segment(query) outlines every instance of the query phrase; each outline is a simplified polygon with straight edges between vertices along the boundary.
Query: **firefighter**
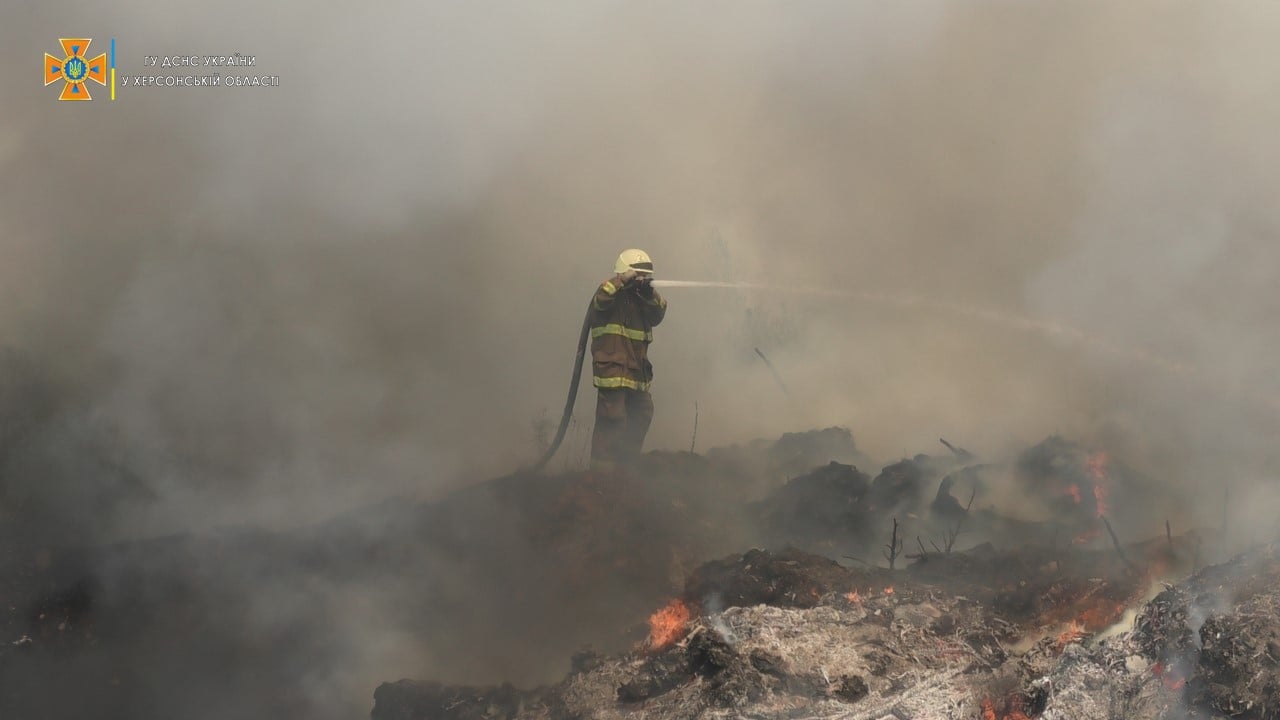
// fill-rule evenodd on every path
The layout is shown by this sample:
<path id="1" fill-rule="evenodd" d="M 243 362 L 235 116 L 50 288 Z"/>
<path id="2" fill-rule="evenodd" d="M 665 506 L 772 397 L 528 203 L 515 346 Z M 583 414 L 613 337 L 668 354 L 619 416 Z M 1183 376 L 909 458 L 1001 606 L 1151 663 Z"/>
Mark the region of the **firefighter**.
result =
<path id="1" fill-rule="evenodd" d="M 654 374 L 646 353 L 653 337 L 652 328 L 662 323 L 668 305 L 652 285 L 653 265 L 647 253 L 637 249 L 627 249 L 620 254 L 615 264 L 613 277 L 601 283 L 595 294 L 590 311 L 590 331 L 594 387 L 599 391 L 591 451 L 592 467 L 606 469 L 634 459 L 640 452 L 653 416 L 653 402 L 648 390 Z"/>

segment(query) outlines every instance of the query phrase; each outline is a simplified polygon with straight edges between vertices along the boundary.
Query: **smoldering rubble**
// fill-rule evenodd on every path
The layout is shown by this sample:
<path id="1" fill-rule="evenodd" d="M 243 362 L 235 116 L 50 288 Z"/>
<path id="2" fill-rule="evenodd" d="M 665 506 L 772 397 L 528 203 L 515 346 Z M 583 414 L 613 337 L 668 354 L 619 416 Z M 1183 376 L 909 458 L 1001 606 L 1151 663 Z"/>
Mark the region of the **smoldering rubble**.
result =
<path id="1" fill-rule="evenodd" d="M 13 638 L 0 649 L 5 704 L 19 716 L 72 717 L 90 704 L 121 716 L 355 717 L 367 713 L 372 695 L 374 718 L 692 717 L 1104 717 L 1125 702 L 1136 717 L 1273 716 L 1269 676 L 1256 674 L 1272 640 L 1269 545 L 1217 566 L 1228 544 L 1221 528 L 1172 527 L 1150 534 L 1151 481 L 1102 450 L 1055 436 L 1003 461 L 986 461 L 953 444 L 887 464 L 872 475 L 848 431 L 835 428 L 707 452 L 648 452 L 633 474 L 519 473 L 466 488 L 436 503 L 385 503 L 289 533 L 239 529 L 85 549 L 54 547 L 10 576 L 8 629 Z M 354 652 L 374 637 L 419 653 L 373 659 Z M 74 695 L 32 694 L 33 678 L 55 676 L 79 691 Z M 352 613 L 351 594 L 377 604 Z M 349 676 L 354 657 L 374 670 Z"/>
<path id="2" fill-rule="evenodd" d="M 921 455 L 886 466 L 873 480 L 850 465 L 832 462 L 788 481 L 755 507 L 776 544 L 702 564 L 685 579 L 682 590 L 650 615 L 646 633 L 621 655 L 581 650 L 560 682 L 525 690 L 510 686 L 457 686 L 426 680 L 386 682 L 375 692 L 374 720 L 505 718 L 787 718 L 946 719 L 1280 717 L 1275 699 L 1278 659 L 1274 646 L 1280 613 L 1271 588 L 1280 572 L 1275 545 L 1261 545 L 1222 563 L 1206 564 L 1206 558 L 1222 550 L 1223 528 L 1174 532 L 1166 521 L 1164 535 L 1125 543 L 1105 515 L 1149 496 L 1151 485 L 1101 452 L 1054 436 L 1024 452 L 1004 469 L 1025 495 L 1039 494 L 1049 520 L 1023 520 L 973 502 L 993 470 L 959 447 L 941 458 Z M 837 548 L 874 549 L 889 566 L 851 556 L 843 566 L 831 552 Z"/>
<path id="3" fill-rule="evenodd" d="M 407 680 L 382 685 L 376 693 L 375 720 L 426 718 L 774 718 L 1052 720 L 1167 719 L 1280 717 L 1280 660 L 1276 637 L 1280 611 L 1274 587 L 1280 579 L 1280 546 L 1266 545 L 1202 570 L 1136 607 L 1135 618 L 1102 627 L 1088 619 L 1108 590 L 1065 595 L 1054 609 L 1079 612 L 1085 620 L 1054 624 L 1030 607 L 1000 607 L 1008 587 L 972 586 L 962 588 L 929 582 L 913 569 L 900 573 L 839 569 L 828 560 L 797 551 L 787 553 L 749 552 L 730 561 L 735 570 L 728 583 L 770 579 L 774 592 L 730 607 L 699 612 L 682 625 L 680 641 L 655 647 L 651 641 L 622 656 L 578 655 L 571 673 L 557 685 L 526 691 L 506 687 L 453 687 Z M 1075 571 L 1103 569 L 1105 561 L 1076 552 L 1054 554 L 1081 566 L 1074 571 L 1052 564 L 1030 580 L 1041 586 L 1031 593 L 1019 582 L 1017 592 L 1040 598 L 1048 587 L 1069 581 Z M 1020 553 L 932 557 L 928 564 L 1020 562 Z M 1131 577 L 1089 580 L 1098 587 L 1135 584 Z"/>

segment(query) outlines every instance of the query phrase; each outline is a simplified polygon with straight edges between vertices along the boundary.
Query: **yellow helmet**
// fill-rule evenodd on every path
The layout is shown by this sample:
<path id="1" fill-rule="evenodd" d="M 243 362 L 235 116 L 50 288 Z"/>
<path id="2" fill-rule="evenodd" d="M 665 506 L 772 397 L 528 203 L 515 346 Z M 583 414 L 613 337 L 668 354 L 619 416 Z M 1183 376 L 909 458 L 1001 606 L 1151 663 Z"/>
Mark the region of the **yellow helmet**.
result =
<path id="1" fill-rule="evenodd" d="M 635 270 L 639 275 L 653 275 L 653 264 L 649 255 L 641 249 L 627 249 L 620 254 L 615 264 L 614 270 L 615 274 L 620 274 L 625 272 L 629 269 Z"/>

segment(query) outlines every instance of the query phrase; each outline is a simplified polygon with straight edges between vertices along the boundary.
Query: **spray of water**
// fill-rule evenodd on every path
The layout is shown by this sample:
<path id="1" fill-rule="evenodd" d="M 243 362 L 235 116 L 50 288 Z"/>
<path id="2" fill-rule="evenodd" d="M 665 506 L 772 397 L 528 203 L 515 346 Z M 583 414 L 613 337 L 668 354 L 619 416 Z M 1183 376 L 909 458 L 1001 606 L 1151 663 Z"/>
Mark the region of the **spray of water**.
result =
<path id="1" fill-rule="evenodd" d="M 817 287 L 785 286 L 738 282 L 654 279 L 653 286 L 660 288 L 696 288 L 733 289 L 846 298 L 905 308 L 919 309 L 973 319 L 1022 332 L 1032 333 L 1056 340 L 1063 340 L 1149 367 L 1153 367 L 1175 376 L 1203 378 L 1203 374 L 1195 366 L 1135 348 L 1122 346 L 1088 333 L 1079 328 L 1054 321 L 1033 318 L 981 306 L 946 302 L 912 293 L 892 293 L 872 291 L 854 291 Z"/>

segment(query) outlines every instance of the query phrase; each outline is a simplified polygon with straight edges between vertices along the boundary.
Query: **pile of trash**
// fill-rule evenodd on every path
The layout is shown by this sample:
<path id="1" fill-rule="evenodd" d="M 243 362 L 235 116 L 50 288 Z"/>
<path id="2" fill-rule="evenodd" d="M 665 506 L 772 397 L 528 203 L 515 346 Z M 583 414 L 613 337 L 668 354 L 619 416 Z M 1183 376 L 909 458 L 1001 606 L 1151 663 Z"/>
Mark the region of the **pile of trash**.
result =
<path id="1" fill-rule="evenodd" d="M 375 693 L 374 720 L 470 719 L 505 720 L 753 717 L 796 720 L 806 718 L 953 720 L 1237 718 L 1280 718 L 1280 548 L 1264 545 L 1223 564 L 1205 567 L 1177 585 L 1162 584 L 1119 563 L 1107 564 L 1105 553 L 1063 549 L 1061 563 L 1048 569 L 1037 593 L 1057 592 L 1052 604 L 1003 607 L 1001 583 L 963 595 L 936 583 L 938 576 L 917 571 L 843 567 L 829 560 L 795 550 L 779 553 L 757 550 L 706 565 L 692 575 L 683 594 L 671 602 L 688 609 L 676 634 L 652 635 L 628 653 L 606 658 L 588 651 L 575 656 L 571 673 L 558 684 L 535 689 L 456 687 L 406 680 L 382 685 Z M 1153 598 L 1114 604 L 1120 615 L 1102 627 L 1088 620 L 1097 598 L 1113 591 L 1144 592 L 1163 587 Z M 1017 552 L 985 559 L 964 552 L 932 558 L 925 565 L 1007 563 Z M 653 624 L 681 617 L 667 607 L 654 613 Z M 1057 618 L 1065 607 L 1078 615 L 1060 622 Z M 1129 546 L 1132 558 L 1144 557 L 1141 547 Z"/>
<path id="2" fill-rule="evenodd" d="M 988 668 L 1004 660 L 1000 642 L 1009 640 L 1010 627 L 990 621 L 977 601 L 941 595 L 906 578 L 891 586 L 888 570 L 850 570 L 824 558 L 793 550 L 780 553 L 757 550 L 706 565 L 691 576 L 685 593 L 650 618 L 656 632 L 672 605 L 690 608 L 690 614 L 674 634 L 653 633 L 630 653 L 609 658 L 587 652 L 575 657 L 571 674 L 557 685 L 524 692 L 510 688 L 461 688 L 409 681 L 385 684 L 375 692 L 374 720 L 433 718 L 602 718 L 754 716 L 761 717 L 828 717 L 853 708 L 890 708 L 906 690 L 914 688 L 911 708 L 920 709 L 931 703 L 962 704 L 967 693 L 963 668 Z"/>
<path id="3" fill-rule="evenodd" d="M 874 465 L 859 452 L 848 429 L 830 428 L 706 452 L 648 452 L 627 472 L 521 473 L 477 483 L 432 501 L 388 500 L 312 526 L 280 531 L 237 528 L 85 548 L 39 548 L 11 555 L 26 569 L 1 586 L 10 612 L 0 650 L 0 717 L 81 717 L 85 706 L 112 717 L 182 716 L 187 696 L 205 697 L 208 717 L 354 717 L 368 712 L 368 695 L 388 671 L 359 666 L 352 649 L 413 648 L 412 672 L 437 682 L 404 680 L 377 687 L 374 718 L 836 717 L 925 718 L 1117 717 L 1107 707 L 1157 707 L 1258 718 L 1275 717 L 1275 686 L 1265 670 L 1273 655 L 1268 584 L 1249 585 L 1249 571 L 1274 580 L 1274 567 L 1256 567 L 1252 556 L 1201 569 L 1224 545 L 1208 532 L 1172 531 L 1147 480 L 1100 450 L 1052 437 L 1005 462 L 986 462 L 944 440 L 937 451 Z M 33 693 L 51 676 L 77 693 Z M 1160 579 L 1173 581 L 1200 572 L 1161 595 Z M 1151 541 L 1133 542 L 1156 526 L 1165 532 Z"/>

